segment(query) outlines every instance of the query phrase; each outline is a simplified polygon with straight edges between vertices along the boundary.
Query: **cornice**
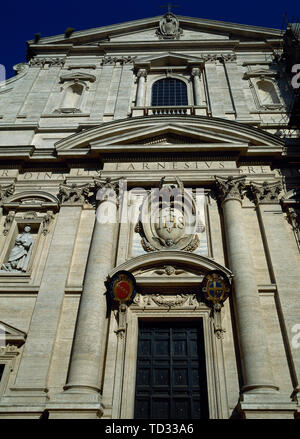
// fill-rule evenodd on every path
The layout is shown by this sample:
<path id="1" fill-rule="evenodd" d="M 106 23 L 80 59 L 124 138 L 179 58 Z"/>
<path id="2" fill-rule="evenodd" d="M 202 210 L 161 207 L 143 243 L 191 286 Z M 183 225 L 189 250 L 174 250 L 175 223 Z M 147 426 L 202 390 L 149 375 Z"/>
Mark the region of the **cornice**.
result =
<path id="1" fill-rule="evenodd" d="M 75 31 L 69 38 L 65 38 L 64 34 L 57 35 L 51 37 L 41 38 L 38 45 L 43 45 L 55 42 L 56 43 L 60 42 L 64 44 L 75 43 L 79 41 L 89 41 L 104 38 L 108 36 L 123 34 L 123 32 L 138 31 L 149 28 L 151 26 L 158 26 L 162 17 L 160 14 L 159 16 L 147 18 L 94 28 L 82 31 Z M 270 37 L 281 37 L 281 31 L 277 29 L 268 28 L 234 23 L 183 16 L 177 15 L 179 21 L 181 26 L 187 25 L 203 31 L 215 31 L 229 33 L 239 33 L 244 36 L 251 37 L 269 38 Z M 31 47 L 33 47 L 34 40 L 27 41 L 27 44 Z"/>

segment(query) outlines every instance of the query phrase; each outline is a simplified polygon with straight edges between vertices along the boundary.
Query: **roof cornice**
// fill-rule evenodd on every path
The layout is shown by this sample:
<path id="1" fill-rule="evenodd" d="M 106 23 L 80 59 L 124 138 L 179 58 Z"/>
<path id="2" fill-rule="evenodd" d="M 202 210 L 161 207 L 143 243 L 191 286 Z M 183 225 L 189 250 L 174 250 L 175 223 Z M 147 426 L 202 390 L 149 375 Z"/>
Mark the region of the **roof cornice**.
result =
<path id="1" fill-rule="evenodd" d="M 162 16 L 157 16 L 148 18 L 120 23 L 81 31 L 73 32 L 71 36 L 66 38 L 64 34 L 49 37 L 41 38 L 38 45 L 42 45 L 54 43 L 75 43 L 82 42 L 84 45 L 84 40 L 90 41 L 93 40 L 98 40 L 105 37 L 120 34 L 123 30 L 127 32 L 135 30 L 137 31 L 149 28 L 149 26 L 158 26 Z M 236 32 L 246 37 L 259 38 L 281 37 L 282 33 L 279 29 L 268 28 L 213 20 L 192 17 L 180 16 L 176 16 L 180 22 L 181 26 L 186 25 L 201 28 L 202 30 L 232 33 Z M 27 42 L 30 47 L 34 45 L 34 39 Z"/>

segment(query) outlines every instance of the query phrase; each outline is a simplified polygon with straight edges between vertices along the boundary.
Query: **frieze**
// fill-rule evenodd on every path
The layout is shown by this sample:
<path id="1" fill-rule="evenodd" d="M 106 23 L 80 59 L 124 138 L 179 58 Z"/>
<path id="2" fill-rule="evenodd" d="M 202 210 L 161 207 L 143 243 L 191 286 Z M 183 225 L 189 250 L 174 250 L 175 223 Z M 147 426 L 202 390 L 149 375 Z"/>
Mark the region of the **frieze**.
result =
<path id="1" fill-rule="evenodd" d="M 200 303 L 197 298 L 196 294 L 179 294 L 175 296 L 167 296 L 159 294 L 145 294 L 137 293 L 133 301 L 133 306 L 137 306 L 144 309 L 147 308 L 157 308 L 180 309 L 185 308 L 189 309 L 192 308 L 194 309 L 200 306 Z"/>
<path id="2" fill-rule="evenodd" d="M 63 67 L 65 63 L 65 58 L 53 57 L 48 57 L 44 58 L 35 58 L 31 59 L 29 63 L 31 67 L 35 67 L 44 68 L 45 65 L 48 65 L 50 67 Z"/>
<path id="3" fill-rule="evenodd" d="M 129 64 L 133 63 L 136 57 L 137 56 L 104 56 L 102 60 L 102 65 L 114 65 L 118 63 L 121 64 Z"/>
<path id="4" fill-rule="evenodd" d="M 235 161 L 208 161 L 188 161 L 184 162 L 172 161 L 168 162 L 166 161 L 144 162 L 108 162 L 104 164 L 103 171 L 162 171 L 166 170 L 173 171 L 173 170 L 180 171 L 206 171 L 228 169 L 237 169 L 237 165 Z M 264 165 L 258 166 L 243 166 L 238 168 L 239 172 L 243 174 L 275 174 L 275 171 L 271 171 L 270 166 Z"/>

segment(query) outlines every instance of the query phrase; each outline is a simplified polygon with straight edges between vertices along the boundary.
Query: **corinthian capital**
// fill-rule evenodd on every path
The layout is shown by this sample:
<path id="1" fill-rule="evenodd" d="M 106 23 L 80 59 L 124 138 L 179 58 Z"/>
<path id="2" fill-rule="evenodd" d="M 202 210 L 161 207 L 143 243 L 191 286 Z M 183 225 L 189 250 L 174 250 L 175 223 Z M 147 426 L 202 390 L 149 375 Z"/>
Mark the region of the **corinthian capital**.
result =
<path id="1" fill-rule="evenodd" d="M 94 180 L 96 192 L 96 199 L 100 203 L 104 201 L 112 201 L 116 202 L 118 197 L 124 189 L 123 187 L 125 180 L 123 179 L 116 179 L 112 180 L 109 176 L 105 180 L 96 178 Z"/>
<path id="2" fill-rule="evenodd" d="M 15 185 L 13 184 L 9 184 L 11 185 L 4 186 L 0 185 L 0 205 L 3 201 L 4 203 L 8 197 L 12 195 L 13 195 L 15 189 Z"/>
<path id="3" fill-rule="evenodd" d="M 231 199 L 236 199 L 241 201 L 244 196 L 243 192 L 245 188 L 245 177 L 233 177 L 231 176 L 227 178 L 221 177 L 215 177 L 216 180 L 215 185 L 217 196 L 222 203 Z"/>
<path id="4" fill-rule="evenodd" d="M 256 204 L 260 204 L 265 203 L 263 204 L 277 203 L 278 201 L 278 196 L 282 189 L 282 185 L 278 182 L 270 183 L 266 182 L 261 183 L 257 183 L 251 182 L 249 187 L 249 191 L 253 197 L 254 200 Z"/>
<path id="5" fill-rule="evenodd" d="M 201 72 L 200 68 L 193 68 L 191 72 L 191 74 L 193 77 L 198 76 L 200 77 L 201 73 Z"/>
<path id="6" fill-rule="evenodd" d="M 137 76 L 138 78 L 143 77 L 146 79 L 147 75 L 147 70 L 145 69 L 139 69 L 137 73 Z"/>
<path id="7" fill-rule="evenodd" d="M 88 196 L 90 192 L 91 185 L 90 184 L 78 185 L 74 183 L 70 185 L 64 184 L 60 184 L 59 191 L 59 197 L 61 201 L 61 204 L 66 205 L 83 205 L 87 200 Z"/>

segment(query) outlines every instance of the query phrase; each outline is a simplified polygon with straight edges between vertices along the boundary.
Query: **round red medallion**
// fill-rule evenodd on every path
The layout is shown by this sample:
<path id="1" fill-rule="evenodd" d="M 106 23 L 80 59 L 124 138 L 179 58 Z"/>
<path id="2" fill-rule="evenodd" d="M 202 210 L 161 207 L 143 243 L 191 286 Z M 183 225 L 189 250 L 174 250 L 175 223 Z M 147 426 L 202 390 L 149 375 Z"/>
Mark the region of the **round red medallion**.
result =
<path id="1" fill-rule="evenodd" d="M 116 296 L 120 299 L 124 299 L 128 297 L 130 295 L 132 287 L 131 286 L 129 283 L 123 280 L 122 280 L 118 282 L 117 283 L 115 286 L 115 292 Z"/>

